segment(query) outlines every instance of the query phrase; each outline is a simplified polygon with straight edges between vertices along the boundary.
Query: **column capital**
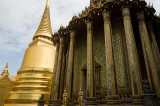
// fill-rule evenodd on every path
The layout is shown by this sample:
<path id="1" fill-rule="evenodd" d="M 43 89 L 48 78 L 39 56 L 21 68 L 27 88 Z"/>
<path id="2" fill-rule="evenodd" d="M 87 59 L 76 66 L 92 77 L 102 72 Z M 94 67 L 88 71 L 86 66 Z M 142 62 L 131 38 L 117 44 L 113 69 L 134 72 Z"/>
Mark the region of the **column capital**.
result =
<path id="1" fill-rule="evenodd" d="M 93 24 L 93 23 L 92 19 L 88 18 L 86 22 L 86 24 Z"/>
<path id="2" fill-rule="evenodd" d="M 110 12 L 111 14 L 110 10 L 104 10 L 106 9 L 102 10 L 102 15 L 104 16 L 110 16 Z M 109 17 L 107 17 L 107 18 L 108 18 Z"/>
<path id="3" fill-rule="evenodd" d="M 138 21 L 144 21 L 145 20 L 144 16 L 144 12 L 143 11 L 139 11 L 137 14 L 137 17 Z"/>
<path id="4" fill-rule="evenodd" d="M 76 30 L 73 29 L 69 31 L 71 35 L 71 33 L 76 33 Z"/>
<path id="5" fill-rule="evenodd" d="M 130 16 L 130 11 L 129 7 L 123 7 L 122 10 L 122 15 L 125 16 Z"/>
<path id="6" fill-rule="evenodd" d="M 70 35 L 70 41 L 73 41 L 76 35 L 76 30 L 71 30 L 69 31 Z"/>
<path id="7" fill-rule="evenodd" d="M 87 23 L 87 29 L 88 31 L 92 31 L 93 29 L 93 21 L 89 19 L 88 19 L 86 23 Z"/>
<path id="8" fill-rule="evenodd" d="M 64 38 L 66 37 L 62 36 L 59 36 L 60 42 L 60 46 L 63 46 L 64 44 Z"/>
<path id="9" fill-rule="evenodd" d="M 59 38 L 56 34 L 55 36 L 54 34 L 53 39 L 54 44 L 59 43 Z"/>
<path id="10" fill-rule="evenodd" d="M 76 30 L 71 30 L 69 31 L 70 33 L 70 37 L 71 39 L 75 37 L 76 35 Z"/>
<path id="11" fill-rule="evenodd" d="M 103 19 L 105 23 L 110 21 L 110 14 L 111 12 L 107 10 L 108 11 L 104 10 L 102 11 Z"/>

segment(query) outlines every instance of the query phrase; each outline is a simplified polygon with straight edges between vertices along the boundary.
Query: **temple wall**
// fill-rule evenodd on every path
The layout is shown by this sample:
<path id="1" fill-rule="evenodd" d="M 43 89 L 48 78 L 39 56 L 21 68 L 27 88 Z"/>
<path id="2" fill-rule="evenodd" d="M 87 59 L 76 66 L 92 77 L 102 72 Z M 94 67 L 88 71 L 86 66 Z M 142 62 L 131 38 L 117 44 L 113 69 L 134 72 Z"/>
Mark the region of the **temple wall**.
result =
<path id="1" fill-rule="evenodd" d="M 94 64 L 95 62 L 100 65 L 100 85 L 101 89 L 103 87 L 105 89 L 107 85 L 107 81 L 106 76 L 107 76 L 106 74 L 106 70 L 105 66 L 106 68 L 105 61 L 105 48 L 104 35 L 103 26 L 99 28 L 98 27 L 95 31 L 94 29 L 93 36 L 93 52 Z"/>
<path id="2" fill-rule="evenodd" d="M 116 75 L 117 83 L 118 90 L 125 89 L 129 86 L 129 75 L 128 77 L 125 75 L 129 74 L 128 71 L 125 61 L 126 60 L 124 55 L 125 50 L 124 45 L 125 45 L 124 36 L 124 30 L 122 26 L 123 25 L 122 20 L 118 19 L 112 23 L 113 37 L 112 39 L 113 45 L 114 60 L 115 66 Z M 86 36 L 77 36 L 76 41 L 74 52 L 74 63 L 73 88 L 73 94 L 78 94 L 79 89 L 82 79 L 82 72 L 80 72 L 86 68 L 87 61 L 86 63 L 87 54 L 86 43 L 87 43 L 86 38 Z M 105 58 L 105 48 L 104 37 L 104 33 L 103 26 L 93 31 L 93 54 L 94 62 L 92 63 L 96 63 L 100 65 L 100 88 L 106 89 L 107 85 L 106 71 Z"/>
<path id="3" fill-rule="evenodd" d="M 82 75 L 81 71 L 85 68 L 86 68 L 87 60 L 87 48 L 86 48 L 87 46 L 86 35 L 77 35 L 76 38 L 75 46 L 74 51 L 74 62 L 73 77 L 73 94 L 78 94 L 79 89 L 81 81 L 82 81 Z"/>
<path id="4" fill-rule="evenodd" d="M 124 56 L 124 46 L 122 45 L 126 45 L 123 43 L 125 43 L 124 36 L 125 36 L 124 32 L 123 23 L 122 23 L 123 21 L 119 18 L 115 20 L 114 21 L 112 24 L 113 36 L 112 40 L 113 44 L 113 48 L 114 60 L 115 68 L 117 83 L 118 91 L 122 89 L 126 88 L 127 83 L 128 83 L 126 79 L 127 79 L 126 76 L 127 68 L 125 66 L 125 59 L 127 60 Z"/>

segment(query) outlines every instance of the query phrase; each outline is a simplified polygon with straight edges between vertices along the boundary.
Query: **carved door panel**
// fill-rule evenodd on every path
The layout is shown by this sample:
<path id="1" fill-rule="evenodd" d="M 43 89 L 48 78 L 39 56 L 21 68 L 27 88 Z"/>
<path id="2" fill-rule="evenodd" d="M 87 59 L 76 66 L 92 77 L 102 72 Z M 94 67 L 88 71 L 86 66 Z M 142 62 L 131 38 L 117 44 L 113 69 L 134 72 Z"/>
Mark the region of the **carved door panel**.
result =
<path id="1" fill-rule="evenodd" d="M 93 69 L 94 75 L 93 73 L 94 77 L 93 75 L 94 81 L 93 80 L 94 85 L 95 96 L 96 96 L 98 91 L 100 90 L 101 80 L 100 82 L 101 77 L 100 79 L 101 74 L 100 76 L 100 71 L 101 67 L 98 63 L 94 62 L 94 71 Z M 82 70 L 82 85 L 83 97 L 86 98 L 87 92 L 87 67 L 85 66 Z"/>

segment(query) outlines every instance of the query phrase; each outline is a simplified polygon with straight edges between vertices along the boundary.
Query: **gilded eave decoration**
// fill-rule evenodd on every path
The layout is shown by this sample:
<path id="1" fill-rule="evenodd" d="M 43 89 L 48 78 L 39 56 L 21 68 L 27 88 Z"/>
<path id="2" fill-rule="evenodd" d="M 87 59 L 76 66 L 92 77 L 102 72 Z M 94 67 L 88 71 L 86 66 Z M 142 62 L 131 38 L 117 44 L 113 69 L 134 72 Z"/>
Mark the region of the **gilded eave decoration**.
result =
<path id="1" fill-rule="evenodd" d="M 58 30 L 58 34 L 60 31 L 60 34 L 66 35 L 66 33 L 69 33 L 70 28 L 71 29 L 76 29 L 77 24 L 86 23 L 88 19 L 92 19 L 95 14 L 101 14 L 102 10 L 108 10 L 112 11 L 114 7 L 118 8 L 117 7 L 121 9 L 122 8 L 126 6 L 132 6 L 132 9 L 136 11 L 141 10 L 145 9 L 144 10 L 144 12 L 147 16 L 148 14 L 148 17 L 152 18 L 153 21 L 157 23 L 160 23 L 160 14 L 159 16 L 154 13 L 156 12 L 154 8 L 154 7 L 149 4 L 148 6 L 147 3 L 143 0 L 101 0 L 99 1 L 94 1 L 94 2 L 89 5 L 91 6 L 85 7 L 85 8 L 82 12 L 77 15 L 74 15 L 69 23 L 69 25 L 65 27 L 62 27 L 61 25 L 59 32 Z"/>

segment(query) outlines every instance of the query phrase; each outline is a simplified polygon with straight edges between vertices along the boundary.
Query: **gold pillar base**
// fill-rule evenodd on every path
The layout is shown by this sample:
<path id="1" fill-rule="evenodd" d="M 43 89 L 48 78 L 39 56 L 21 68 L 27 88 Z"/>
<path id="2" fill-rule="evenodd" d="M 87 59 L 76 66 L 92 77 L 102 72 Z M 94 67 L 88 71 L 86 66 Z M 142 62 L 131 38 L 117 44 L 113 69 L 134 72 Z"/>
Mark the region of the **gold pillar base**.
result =
<path id="1" fill-rule="evenodd" d="M 157 96 L 157 105 L 159 106 L 160 104 L 160 96 Z"/>
<path id="2" fill-rule="evenodd" d="M 131 97 L 132 101 L 132 105 L 143 105 L 143 103 L 142 96 L 140 95 L 134 95 Z"/>
<path id="3" fill-rule="evenodd" d="M 3 106 L 38 106 L 38 104 L 6 104 Z M 46 103 L 44 106 L 48 106 Z"/>
<path id="4" fill-rule="evenodd" d="M 120 102 L 120 97 L 117 95 L 110 95 L 112 96 L 108 96 L 106 97 L 106 101 L 107 105 L 118 105 L 122 102 Z"/>
<path id="5" fill-rule="evenodd" d="M 93 106 L 97 105 L 97 100 L 96 102 L 97 98 L 93 97 L 86 97 L 86 100 L 85 105 L 88 106 L 92 106 L 93 104 Z"/>

